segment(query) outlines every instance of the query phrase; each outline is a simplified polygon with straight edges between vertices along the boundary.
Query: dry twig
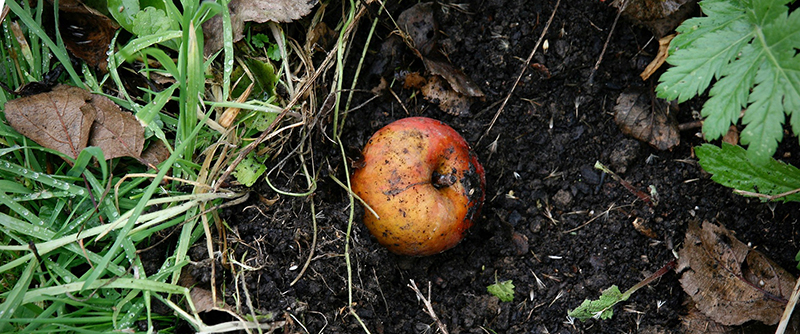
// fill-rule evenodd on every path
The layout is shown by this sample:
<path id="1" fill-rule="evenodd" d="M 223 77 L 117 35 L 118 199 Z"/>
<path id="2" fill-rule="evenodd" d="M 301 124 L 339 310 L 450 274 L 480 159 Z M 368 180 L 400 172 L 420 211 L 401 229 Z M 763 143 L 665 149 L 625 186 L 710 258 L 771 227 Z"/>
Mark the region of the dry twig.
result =
<path id="1" fill-rule="evenodd" d="M 408 287 L 412 289 L 416 294 L 417 298 L 423 302 L 425 306 L 425 311 L 436 323 L 440 331 L 445 334 L 448 334 L 446 326 L 437 316 L 434 311 L 430 301 L 430 295 L 431 285 L 428 281 L 428 297 L 426 298 L 420 291 L 412 278 Z"/>

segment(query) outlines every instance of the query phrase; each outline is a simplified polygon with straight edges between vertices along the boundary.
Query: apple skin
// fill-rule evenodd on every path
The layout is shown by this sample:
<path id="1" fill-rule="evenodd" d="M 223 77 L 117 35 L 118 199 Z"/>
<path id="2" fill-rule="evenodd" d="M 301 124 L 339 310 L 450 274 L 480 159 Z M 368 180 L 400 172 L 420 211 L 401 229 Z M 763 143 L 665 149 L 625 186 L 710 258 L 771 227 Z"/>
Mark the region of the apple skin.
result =
<path id="1" fill-rule="evenodd" d="M 394 253 L 412 256 L 425 256 L 439 253 L 453 247 L 461 241 L 480 213 L 485 194 L 485 182 L 484 169 L 462 136 L 444 122 L 424 117 L 410 117 L 393 122 L 376 132 L 364 147 L 362 160 L 358 162 L 352 178 L 352 189 L 378 216 L 365 209 L 364 223 L 381 244 Z"/>

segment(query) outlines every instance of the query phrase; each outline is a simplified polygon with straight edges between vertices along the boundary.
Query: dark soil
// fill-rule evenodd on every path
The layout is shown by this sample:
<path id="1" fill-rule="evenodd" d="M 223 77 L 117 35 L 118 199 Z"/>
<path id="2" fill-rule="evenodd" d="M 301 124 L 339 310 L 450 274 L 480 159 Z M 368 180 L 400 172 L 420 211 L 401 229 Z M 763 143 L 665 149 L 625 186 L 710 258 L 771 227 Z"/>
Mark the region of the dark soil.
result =
<path id="1" fill-rule="evenodd" d="M 290 322 L 285 332 L 355 333 L 364 331 L 348 310 L 348 294 L 352 291 L 352 306 L 371 333 L 434 333 L 438 328 L 408 285 L 412 279 L 427 296 L 429 290 L 433 309 L 451 333 L 595 333 L 682 332 L 681 319 L 687 297 L 672 271 L 615 307 L 614 319 L 567 323 L 567 312 L 612 285 L 627 289 L 674 259 L 690 221 L 717 221 L 796 275 L 798 203 L 770 205 L 742 197 L 715 183 L 698 165 L 691 148 L 704 142 L 695 129 L 681 133 L 681 144 L 670 151 L 660 151 L 622 134 L 613 120 L 612 106 L 623 89 L 630 87 L 654 88 L 658 75 L 645 82 L 638 75 L 653 58 L 658 44 L 649 31 L 620 19 L 592 85 L 587 82 L 616 16 L 616 10 L 597 0 L 562 1 L 545 38 L 550 47 L 538 50 L 532 61 L 548 68 L 551 75 L 529 68 L 489 133 L 480 139 L 520 72 L 554 8 L 556 1 L 470 0 L 462 11 L 448 4 L 436 13 L 442 40 L 452 64 L 472 78 L 487 96 L 472 104 L 469 116 L 451 116 L 396 82 L 391 88 L 399 98 L 387 93 L 348 114 L 342 138 L 349 158 L 344 162 L 338 149 L 320 134 L 314 138 L 314 168 L 321 171 L 316 192 L 310 197 L 279 196 L 264 183 L 253 189 L 266 199 L 279 198 L 271 206 L 255 199 L 222 213 L 231 229 L 227 242 L 235 258 L 256 269 L 243 274 L 255 310 Z M 487 195 L 480 219 L 460 245 L 441 254 L 417 259 L 395 255 L 382 248 L 359 221 L 364 209 L 356 205 L 349 250 L 353 286 L 348 290 L 348 269 L 344 254 L 351 206 L 347 193 L 328 176 L 345 179 L 344 171 L 372 133 L 389 122 L 407 116 L 427 116 L 449 123 L 470 142 L 486 169 Z M 359 88 L 370 90 L 383 78 L 390 82 L 403 71 L 424 72 L 423 64 L 404 46 L 390 60 L 378 51 L 394 29 L 384 13 L 369 47 Z M 306 186 L 295 157 L 271 175 L 277 188 L 301 193 Z M 658 205 L 650 206 L 613 179 L 593 168 L 596 161 L 604 163 L 639 190 L 654 186 L 658 193 Z M 486 291 L 496 281 L 513 280 L 516 296 L 512 302 L 501 302 Z M 357 64 L 372 17 L 367 16 L 362 22 L 348 64 Z M 787 138 L 777 154 L 797 166 L 799 153 L 795 138 Z M 289 285 L 299 275 L 313 242 L 312 205 L 317 216 L 316 248 L 310 265 L 296 284 Z M 691 122 L 702 101 L 683 103 L 677 115 L 678 122 Z M 230 296 L 235 290 L 234 273 L 218 270 L 230 304 L 237 303 Z M 394 18 L 413 3 L 403 3 L 387 8 Z M 205 266 L 195 272 L 201 284 L 209 282 L 201 273 Z M 358 92 L 362 103 L 372 95 Z M 271 168 L 280 162 L 279 156 L 269 162 Z M 637 220 L 644 226 L 638 229 L 631 223 Z"/>

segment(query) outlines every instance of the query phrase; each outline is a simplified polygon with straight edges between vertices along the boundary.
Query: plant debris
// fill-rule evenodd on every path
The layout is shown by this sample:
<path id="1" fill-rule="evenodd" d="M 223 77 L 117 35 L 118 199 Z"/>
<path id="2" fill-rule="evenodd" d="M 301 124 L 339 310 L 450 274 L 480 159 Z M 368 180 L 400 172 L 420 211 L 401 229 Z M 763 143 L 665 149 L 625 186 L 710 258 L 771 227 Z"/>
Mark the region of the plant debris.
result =
<path id="1" fill-rule="evenodd" d="M 732 232 L 721 226 L 704 221 L 701 226 L 698 222 L 691 223 L 685 237 L 684 246 L 679 252 L 679 262 L 677 271 L 683 273 L 680 282 L 685 292 L 690 295 L 701 311 L 716 322 L 725 325 L 739 325 L 755 319 L 768 325 L 774 325 L 779 321 L 787 299 L 793 290 L 795 278 L 784 269 L 759 252 L 754 250 L 735 238 Z"/>
<path id="2" fill-rule="evenodd" d="M 637 24 L 647 28 L 658 38 L 667 35 L 691 15 L 697 6 L 697 0 L 614 0 L 611 5 L 622 10 L 622 15 L 627 19 Z"/>
<path id="3" fill-rule="evenodd" d="M 398 25 L 403 31 L 404 41 L 414 54 L 422 60 L 430 76 L 421 91 L 425 98 L 432 103 L 438 104 L 441 110 L 449 114 L 457 116 L 468 116 L 472 97 L 481 98 L 485 95 L 478 86 L 465 74 L 460 70 L 454 67 L 441 52 L 438 43 L 438 29 L 433 10 L 438 7 L 432 3 L 420 3 L 404 11 L 398 17 Z"/>
<path id="4" fill-rule="evenodd" d="M 87 145 L 100 147 L 106 159 L 124 156 L 138 158 L 141 154 L 144 141 L 144 130 L 133 115 L 123 111 L 109 99 L 80 88 L 64 85 L 58 85 L 52 91 L 11 100 L 6 104 L 5 115 L 8 122 L 15 130 L 43 146 L 61 152 L 74 160 Z"/>
<path id="5" fill-rule="evenodd" d="M 119 26 L 112 20 L 96 10 L 85 5 L 77 0 L 59 0 L 58 5 L 58 27 L 66 47 L 74 56 L 83 60 L 90 66 L 98 68 L 104 73 L 107 69 L 107 53 L 112 40 Z"/>
<path id="6" fill-rule="evenodd" d="M 656 98 L 649 91 L 639 88 L 631 88 L 620 94 L 614 107 L 616 122 L 622 132 L 635 138 L 648 143 L 659 150 L 670 150 L 679 144 L 680 140 L 677 122 L 669 111 L 669 105 L 665 100 Z"/>
<path id="7" fill-rule="evenodd" d="M 298 19 L 310 13 L 312 8 L 317 4 L 317 0 L 250 0 L 246 1 L 238 0 L 231 0 L 228 5 L 230 12 L 230 17 L 234 43 L 243 38 L 244 22 L 250 22 L 263 23 L 271 21 L 274 22 L 290 22 Z M 222 20 L 222 15 L 218 15 L 203 23 L 202 25 L 205 38 L 204 54 L 209 55 L 222 48 L 224 32 Z"/>

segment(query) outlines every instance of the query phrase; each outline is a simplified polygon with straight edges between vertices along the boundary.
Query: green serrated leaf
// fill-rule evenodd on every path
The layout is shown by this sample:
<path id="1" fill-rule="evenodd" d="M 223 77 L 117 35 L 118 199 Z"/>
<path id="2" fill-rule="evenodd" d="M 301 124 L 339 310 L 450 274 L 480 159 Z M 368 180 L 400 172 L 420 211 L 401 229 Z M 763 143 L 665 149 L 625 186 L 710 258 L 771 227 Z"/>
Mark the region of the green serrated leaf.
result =
<path id="1" fill-rule="evenodd" d="M 702 108 L 702 115 L 707 118 L 702 129 L 707 139 L 715 139 L 725 134 L 731 124 L 736 124 L 742 109 L 746 109 L 742 122 L 745 126 L 741 138 L 742 144 L 748 145 L 748 158 L 759 163 L 765 163 L 774 153 L 783 134 L 782 126 L 788 114 L 795 135 L 800 133 L 800 58 L 794 53 L 800 46 L 800 10 L 790 13 L 786 4 L 790 0 L 758 0 L 746 1 L 724 0 L 704 0 L 699 3 L 706 16 L 687 20 L 676 30 L 681 33 L 670 43 L 670 55 L 666 61 L 674 66 L 661 76 L 657 92 L 659 97 L 682 102 L 705 92 L 713 79 L 717 79 L 709 93 L 709 99 Z"/>
<path id="2" fill-rule="evenodd" d="M 750 159 L 747 153 L 742 147 L 723 143 L 721 147 L 709 144 L 705 144 L 694 149 L 702 168 L 713 175 L 712 180 L 727 187 L 746 191 L 769 195 L 776 195 L 800 188 L 800 169 L 776 160 L 769 158 L 765 164 L 757 163 Z M 794 194 L 776 199 L 782 201 L 800 201 L 800 194 Z"/>
<path id="3" fill-rule="evenodd" d="M 612 285 L 609 289 L 604 290 L 598 300 L 584 300 L 582 304 L 575 309 L 568 312 L 569 316 L 580 320 L 585 321 L 591 318 L 608 319 L 613 316 L 613 306 L 619 302 L 628 299 L 620 291 L 616 285 Z"/>
<path id="4" fill-rule="evenodd" d="M 265 158 L 258 159 L 254 153 L 250 153 L 246 158 L 239 163 L 234 170 L 233 174 L 238 181 L 248 187 L 252 186 L 266 170 L 266 166 L 262 163 Z"/>
<path id="5" fill-rule="evenodd" d="M 497 297 L 504 302 L 508 302 L 513 301 L 514 295 L 514 291 L 515 287 L 512 283 L 512 280 L 509 280 L 497 283 L 488 286 L 487 288 L 488 292 Z"/>

